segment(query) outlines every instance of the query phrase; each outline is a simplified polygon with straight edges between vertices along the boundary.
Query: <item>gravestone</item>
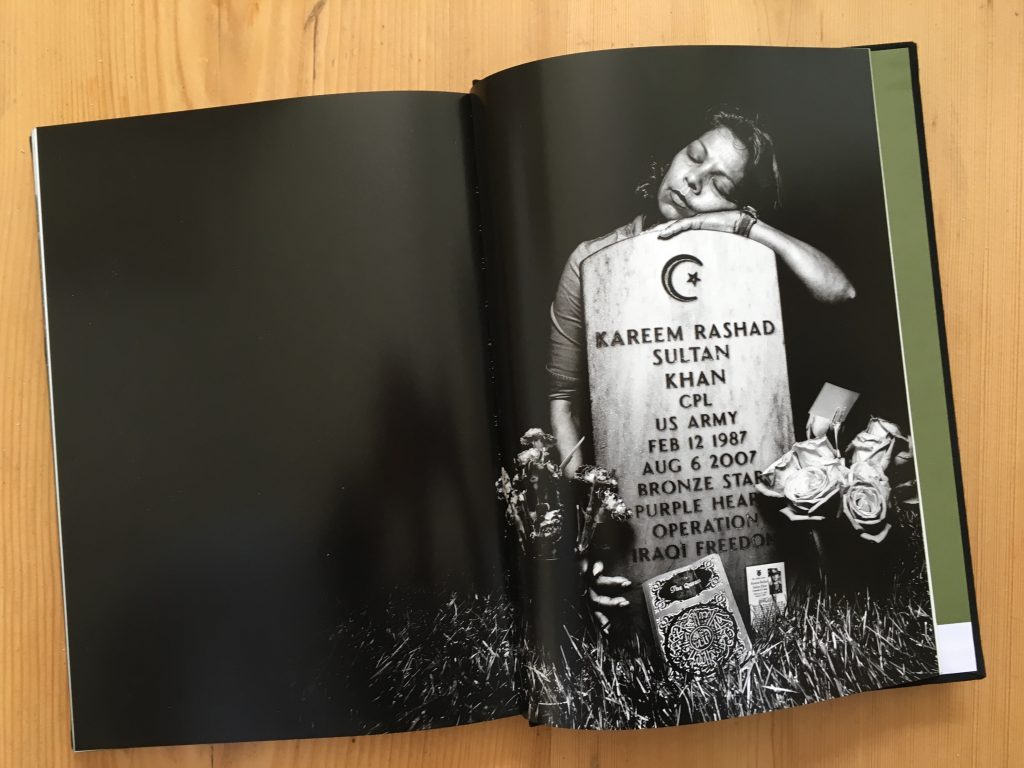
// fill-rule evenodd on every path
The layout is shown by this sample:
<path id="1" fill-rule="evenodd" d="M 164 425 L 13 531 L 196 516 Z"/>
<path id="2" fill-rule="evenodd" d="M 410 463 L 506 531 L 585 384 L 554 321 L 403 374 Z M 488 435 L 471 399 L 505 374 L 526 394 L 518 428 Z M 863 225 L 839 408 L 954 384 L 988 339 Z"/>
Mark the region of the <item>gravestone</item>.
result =
<path id="1" fill-rule="evenodd" d="M 769 248 L 737 235 L 695 230 L 661 241 L 653 231 L 620 241 L 588 257 L 581 265 L 594 444 L 597 463 L 617 473 L 620 494 L 632 511 L 635 540 L 615 569 L 636 584 L 714 554 L 719 555 L 740 608 L 748 618 L 746 567 L 776 561 L 775 531 L 758 506 L 757 473 L 793 446 L 794 435 L 775 254 Z"/>

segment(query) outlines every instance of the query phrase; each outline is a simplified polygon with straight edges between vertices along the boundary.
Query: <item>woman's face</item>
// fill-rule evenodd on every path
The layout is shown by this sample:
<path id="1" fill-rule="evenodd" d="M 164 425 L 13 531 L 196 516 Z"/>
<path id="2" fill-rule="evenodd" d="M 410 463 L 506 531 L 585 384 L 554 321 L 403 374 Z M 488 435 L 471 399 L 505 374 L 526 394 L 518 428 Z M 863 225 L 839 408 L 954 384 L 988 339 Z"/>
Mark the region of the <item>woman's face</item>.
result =
<path id="1" fill-rule="evenodd" d="M 718 127 L 707 132 L 682 149 L 673 159 L 659 187 L 657 202 L 661 213 L 668 220 L 684 218 L 700 213 L 734 209 L 738 207 L 732 199 L 733 192 L 744 176 L 750 153 L 728 128 Z"/>

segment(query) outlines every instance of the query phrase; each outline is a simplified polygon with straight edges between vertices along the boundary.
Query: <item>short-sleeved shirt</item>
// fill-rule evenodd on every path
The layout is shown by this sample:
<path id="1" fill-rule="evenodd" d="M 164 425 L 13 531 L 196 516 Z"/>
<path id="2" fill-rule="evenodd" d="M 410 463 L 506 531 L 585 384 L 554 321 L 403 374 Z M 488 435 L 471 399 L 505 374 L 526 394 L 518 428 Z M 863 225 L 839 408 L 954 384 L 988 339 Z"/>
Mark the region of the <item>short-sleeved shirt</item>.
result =
<path id="1" fill-rule="evenodd" d="M 643 231 L 643 217 L 639 215 L 630 222 L 601 237 L 582 243 L 574 249 L 563 270 L 551 308 L 550 346 L 547 370 L 550 376 L 550 399 L 573 399 L 583 387 L 586 380 L 587 364 L 585 350 L 585 329 L 581 280 L 581 263 L 585 258 L 610 245 L 639 234 Z"/>

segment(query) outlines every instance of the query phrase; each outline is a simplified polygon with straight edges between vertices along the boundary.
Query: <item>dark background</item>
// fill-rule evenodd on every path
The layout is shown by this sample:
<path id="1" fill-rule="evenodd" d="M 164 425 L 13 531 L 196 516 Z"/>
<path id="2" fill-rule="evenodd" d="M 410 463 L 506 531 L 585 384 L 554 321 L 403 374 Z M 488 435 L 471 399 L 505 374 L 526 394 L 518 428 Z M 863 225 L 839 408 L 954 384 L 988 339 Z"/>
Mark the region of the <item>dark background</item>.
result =
<path id="1" fill-rule="evenodd" d="M 490 321 L 498 340 L 499 403 L 504 451 L 515 450 L 517 436 L 528 427 L 549 425 L 546 372 L 550 303 L 567 257 L 580 242 L 596 238 L 631 220 L 642 208 L 634 188 L 648 177 L 651 160 L 667 164 L 676 152 L 707 129 L 703 119 L 709 109 L 727 103 L 757 116 L 774 140 L 783 179 L 784 208 L 765 221 L 827 253 L 846 273 L 859 293 L 855 301 L 839 307 L 816 304 L 781 262 L 779 268 L 795 426 L 799 440 L 811 404 L 825 380 L 861 392 L 861 400 L 847 422 L 848 438 L 861 429 L 872 413 L 908 426 L 903 372 L 867 51 L 780 48 L 690 47 L 610 51 L 569 56 L 518 66 L 475 84 L 475 116 L 484 187 Z"/>
<path id="2" fill-rule="evenodd" d="M 456 593 L 471 599 L 503 588 L 477 263 L 479 255 L 465 96 L 423 93 L 325 97 L 42 129 L 37 134 L 75 745 L 82 748 L 320 736 L 361 732 L 366 722 L 389 724 L 389 701 L 370 701 L 371 658 L 346 673 L 344 661 L 387 621 L 392 597 L 430 609 Z M 434 725 L 470 719 L 457 701 L 445 700 Z M 511 679 L 494 691 L 495 701 L 510 700 Z"/>

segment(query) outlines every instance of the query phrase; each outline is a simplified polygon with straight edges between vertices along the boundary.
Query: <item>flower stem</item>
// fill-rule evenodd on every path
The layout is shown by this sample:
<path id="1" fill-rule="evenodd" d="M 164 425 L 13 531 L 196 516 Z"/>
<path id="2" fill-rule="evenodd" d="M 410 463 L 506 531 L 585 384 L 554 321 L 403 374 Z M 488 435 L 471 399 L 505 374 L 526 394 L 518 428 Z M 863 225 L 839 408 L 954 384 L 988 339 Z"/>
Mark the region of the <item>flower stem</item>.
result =
<path id="1" fill-rule="evenodd" d="M 559 466 L 559 472 L 563 471 L 573 456 L 581 446 L 587 437 L 585 435 L 579 439 L 579 440 L 563 459 Z"/>

